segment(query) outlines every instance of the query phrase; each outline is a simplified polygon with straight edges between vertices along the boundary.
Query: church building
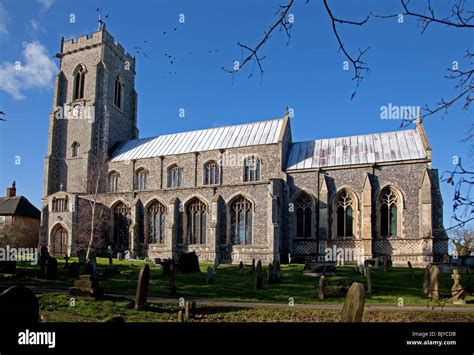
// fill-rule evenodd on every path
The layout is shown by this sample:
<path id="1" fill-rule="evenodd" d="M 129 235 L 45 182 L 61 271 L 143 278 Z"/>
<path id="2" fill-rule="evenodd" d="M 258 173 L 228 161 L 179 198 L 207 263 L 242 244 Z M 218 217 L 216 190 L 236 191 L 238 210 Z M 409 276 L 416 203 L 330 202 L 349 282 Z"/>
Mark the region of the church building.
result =
<path id="1" fill-rule="evenodd" d="M 141 138 L 137 126 L 137 94 L 135 90 L 135 59 L 108 33 L 104 25 L 91 35 L 61 41 L 60 70 L 56 76 L 53 109 L 50 115 L 48 148 L 44 163 L 44 190 L 42 204 L 40 243 L 48 246 L 52 255 L 74 255 L 91 242 L 96 251 L 111 249 L 116 253 L 128 251 L 132 257 L 149 259 L 178 257 L 182 252 L 195 251 L 203 262 L 219 258 L 221 263 L 249 263 L 253 258 L 267 264 L 275 260 L 288 261 L 324 260 L 329 250 L 357 251 L 364 259 L 388 255 L 394 265 L 406 265 L 408 260 L 419 267 L 440 259 L 448 252 L 448 243 L 442 222 L 442 201 L 437 170 L 431 164 L 432 149 L 421 121 L 412 129 L 300 142 L 293 141 L 289 113 L 280 118 L 237 125 Z"/>

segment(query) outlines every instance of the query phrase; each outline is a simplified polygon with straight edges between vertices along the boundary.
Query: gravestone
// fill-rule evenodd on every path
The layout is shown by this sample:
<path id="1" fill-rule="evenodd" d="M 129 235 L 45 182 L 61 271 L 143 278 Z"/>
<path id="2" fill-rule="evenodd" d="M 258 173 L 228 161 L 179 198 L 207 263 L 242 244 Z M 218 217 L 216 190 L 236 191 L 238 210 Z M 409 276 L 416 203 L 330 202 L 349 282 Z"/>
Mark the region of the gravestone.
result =
<path id="1" fill-rule="evenodd" d="M 374 265 L 375 268 L 378 268 L 379 266 L 379 258 L 375 258 Z"/>
<path id="2" fill-rule="evenodd" d="M 367 266 L 365 269 L 366 270 L 367 284 L 367 290 L 369 295 L 373 294 L 372 293 L 372 281 L 371 272 L 371 268 Z"/>
<path id="3" fill-rule="evenodd" d="M 89 256 L 88 264 L 89 263 L 90 263 L 92 270 L 92 275 L 95 276 L 97 272 L 97 263 L 96 256 L 94 251 L 90 251 Z"/>
<path id="4" fill-rule="evenodd" d="M 150 270 L 149 266 L 150 265 L 146 264 L 142 266 L 142 267 L 139 274 L 136 292 L 135 303 L 135 309 L 139 309 L 143 307 L 145 304 L 147 300 L 149 286 Z"/>
<path id="5" fill-rule="evenodd" d="M 258 260 L 256 268 L 255 279 L 255 284 L 256 290 L 259 290 L 263 288 L 263 283 L 264 283 L 263 279 L 263 275 L 262 264 L 260 260 Z"/>
<path id="6" fill-rule="evenodd" d="M 272 263 L 269 263 L 268 268 L 267 279 L 268 285 L 270 285 L 274 283 L 273 265 Z"/>
<path id="7" fill-rule="evenodd" d="M 444 254 L 443 257 L 443 263 L 449 264 L 450 262 L 450 256 L 448 254 Z"/>
<path id="8" fill-rule="evenodd" d="M 383 271 L 386 272 L 388 271 L 388 256 L 383 256 Z"/>
<path id="9" fill-rule="evenodd" d="M 0 261 L 0 274 L 8 275 L 12 275 L 16 273 L 16 261 Z"/>
<path id="10" fill-rule="evenodd" d="M 38 277 L 43 278 L 45 277 L 46 273 L 46 264 L 47 260 L 50 256 L 49 255 L 48 249 L 46 246 L 42 246 L 40 250 L 39 260 L 40 268 L 39 272 L 38 273 Z"/>
<path id="11" fill-rule="evenodd" d="M 214 283 L 214 279 L 213 270 L 210 266 L 208 266 L 207 271 L 207 284 L 210 284 Z"/>
<path id="12" fill-rule="evenodd" d="M 22 325 L 33 325 L 39 323 L 39 306 L 38 301 L 33 291 L 23 286 L 15 286 L 9 288 L 0 294 L 0 318 L 3 325 L 10 326 L 13 324 Z"/>
<path id="13" fill-rule="evenodd" d="M 278 260 L 274 262 L 273 269 L 274 282 L 277 283 L 281 283 L 282 279 L 282 275 L 280 261 L 279 262 Z"/>
<path id="14" fill-rule="evenodd" d="M 244 265 L 242 261 L 240 261 L 239 265 L 239 269 L 240 275 L 243 275 L 244 271 Z"/>
<path id="15" fill-rule="evenodd" d="M 460 282 L 461 280 L 461 275 L 458 270 L 454 269 L 451 278 L 452 278 L 454 283 L 451 289 L 452 293 L 453 304 L 457 304 L 461 305 L 465 304 L 466 291 L 465 291 Z"/>
<path id="16" fill-rule="evenodd" d="M 197 254 L 193 251 L 194 252 L 184 253 L 180 255 L 178 262 L 178 266 L 177 264 L 178 270 L 182 273 L 199 273 L 201 272 L 199 266 L 199 260 Z"/>
<path id="17" fill-rule="evenodd" d="M 69 259 L 70 257 L 66 254 L 65 258 L 65 262 L 64 269 L 68 269 L 69 267 Z"/>
<path id="18" fill-rule="evenodd" d="M 171 274 L 171 269 L 172 259 L 165 259 L 160 262 L 160 264 L 162 268 L 162 272 L 163 276 L 170 276 Z"/>
<path id="19" fill-rule="evenodd" d="M 319 279 L 318 292 L 319 298 L 320 300 L 324 300 L 325 296 L 325 276 L 323 275 L 321 275 Z"/>
<path id="20" fill-rule="evenodd" d="M 89 275 L 80 275 L 78 280 L 74 281 L 74 287 L 69 288 L 69 294 L 76 296 L 92 297 L 98 299 L 103 297 L 104 292 L 103 288 L 99 287 L 99 283 L 93 276 Z"/>
<path id="21" fill-rule="evenodd" d="M 251 271 L 254 272 L 256 268 L 255 259 L 252 259 Z"/>
<path id="22" fill-rule="evenodd" d="M 213 272 L 217 272 L 219 265 L 219 260 L 217 256 L 214 261 Z"/>
<path id="23" fill-rule="evenodd" d="M 415 280 L 416 278 L 414 270 L 410 261 L 407 261 L 408 266 L 412 279 Z"/>
<path id="24" fill-rule="evenodd" d="M 429 293 L 430 283 L 430 269 L 431 265 L 427 265 L 425 269 L 423 284 L 423 292 L 424 294 L 428 294 Z"/>
<path id="25" fill-rule="evenodd" d="M 69 276 L 74 278 L 78 278 L 80 273 L 80 271 L 79 264 L 77 262 L 73 262 L 70 264 L 69 271 Z"/>
<path id="26" fill-rule="evenodd" d="M 354 282 L 349 289 L 346 296 L 342 311 L 341 322 L 361 322 L 363 315 L 365 303 L 365 296 L 364 285 L 361 283 Z"/>
<path id="27" fill-rule="evenodd" d="M 430 283 L 429 292 L 428 296 L 435 301 L 438 301 L 440 296 L 439 287 L 439 279 L 440 271 L 438 266 L 436 265 L 432 265 L 430 269 Z"/>
<path id="28" fill-rule="evenodd" d="M 191 303 L 188 301 L 185 302 L 184 313 L 184 320 L 186 321 L 190 320 L 191 316 Z M 212 268 L 211 271 L 212 273 Z"/>
<path id="29" fill-rule="evenodd" d="M 90 261 L 86 264 L 83 274 L 86 275 L 95 276 L 94 271 L 94 269 Z"/>
<path id="30" fill-rule="evenodd" d="M 170 295 L 176 295 L 177 292 L 176 279 L 177 268 L 175 263 L 174 260 L 171 261 L 170 276 L 169 291 Z"/>
<path id="31" fill-rule="evenodd" d="M 363 275 L 364 273 L 364 266 L 361 264 L 358 265 L 358 270 L 359 274 Z"/>
<path id="32" fill-rule="evenodd" d="M 46 279 L 54 279 L 58 277 L 58 263 L 56 259 L 55 258 L 50 256 L 46 261 L 45 270 L 45 275 Z"/>
<path id="33" fill-rule="evenodd" d="M 113 265 L 113 261 L 112 254 L 111 251 L 108 255 L 108 265 L 111 266 Z"/>
<path id="34" fill-rule="evenodd" d="M 82 249 L 77 252 L 78 260 L 79 264 L 85 264 L 86 262 L 86 251 Z"/>
<path id="35" fill-rule="evenodd" d="M 184 322 L 184 311 L 181 307 L 178 312 L 178 322 Z"/>

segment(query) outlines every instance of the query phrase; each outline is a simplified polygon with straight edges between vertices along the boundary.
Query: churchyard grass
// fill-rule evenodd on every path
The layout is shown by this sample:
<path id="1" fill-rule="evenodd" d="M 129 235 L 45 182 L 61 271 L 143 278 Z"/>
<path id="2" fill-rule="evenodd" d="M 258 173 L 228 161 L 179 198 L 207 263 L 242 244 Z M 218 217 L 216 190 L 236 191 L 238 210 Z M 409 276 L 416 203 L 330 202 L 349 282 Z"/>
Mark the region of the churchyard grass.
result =
<path id="1" fill-rule="evenodd" d="M 178 273 L 176 278 L 177 296 L 169 297 L 169 277 L 163 276 L 160 267 L 150 263 L 149 297 L 177 298 L 226 301 L 288 303 L 291 298 L 295 304 L 340 304 L 344 301 L 345 293 L 326 296 L 324 300 L 319 300 L 317 293 L 318 278 L 302 275 L 303 265 L 282 265 L 283 282 L 268 286 L 265 281 L 263 290 L 255 291 L 255 278 L 249 266 L 245 267 L 244 275 L 240 275 L 238 265 L 220 265 L 214 276 L 215 283 L 207 284 L 206 271 L 209 264 L 201 264 L 201 274 L 184 274 Z M 366 295 L 366 304 L 379 304 L 397 306 L 402 302 L 404 306 L 453 305 L 448 303 L 431 303 L 422 291 L 424 269 L 414 269 L 416 279 L 413 279 L 408 268 L 391 268 L 387 273 L 381 268 L 372 270 L 373 295 Z M 143 263 L 136 261 L 114 260 L 114 266 L 120 270 L 121 274 L 103 277 L 102 273 L 108 265 L 107 258 L 97 258 L 100 287 L 105 287 L 106 294 L 135 295 L 138 274 Z M 16 279 L 0 279 L 0 289 L 12 285 L 23 285 L 42 289 L 47 288 L 53 292 L 57 289 L 66 291 L 73 286 L 73 280 L 64 268 L 64 258 L 58 258 L 59 266 L 59 278 L 55 280 L 47 280 L 36 278 L 34 272 L 40 267 L 19 261 L 17 268 L 23 276 Z M 366 277 L 355 272 L 351 265 L 337 268 L 337 275 L 326 277 L 328 284 L 335 286 L 345 281 L 349 286 L 352 282 L 360 282 L 366 285 Z M 442 298 L 450 297 L 452 282 L 451 274 L 442 273 L 440 277 L 441 293 Z M 474 296 L 467 296 L 467 306 L 474 306 Z M 471 282 L 468 275 L 464 273 L 462 283 L 467 284 Z M 69 263 L 77 260 L 77 258 L 70 258 Z M 264 272 L 268 271 L 264 265 Z"/>

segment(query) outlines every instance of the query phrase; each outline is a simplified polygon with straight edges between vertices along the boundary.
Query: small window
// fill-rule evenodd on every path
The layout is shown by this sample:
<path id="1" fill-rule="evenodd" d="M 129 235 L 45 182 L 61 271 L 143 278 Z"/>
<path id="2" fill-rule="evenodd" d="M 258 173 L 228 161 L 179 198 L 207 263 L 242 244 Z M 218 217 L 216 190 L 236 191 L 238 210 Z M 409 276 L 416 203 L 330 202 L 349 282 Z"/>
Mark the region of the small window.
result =
<path id="1" fill-rule="evenodd" d="M 1 229 L 5 228 L 5 216 L 0 216 L 0 228 L 3 228 Z"/>
<path id="2" fill-rule="evenodd" d="M 117 108 L 121 108 L 122 106 L 122 94 L 123 86 L 122 81 L 120 76 L 117 76 L 115 80 L 114 93 L 114 104 Z"/>
<path id="3" fill-rule="evenodd" d="M 71 149 L 71 153 L 72 157 L 77 157 L 79 152 L 79 148 L 80 144 L 76 141 L 72 144 Z"/>
<path id="4" fill-rule="evenodd" d="M 180 187 L 182 182 L 182 168 L 176 165 L 174 165 L 168 169 L 168 187 L 173 188 Z"/>
<path id="5" fill-rule="evenodd" d="M 74 73 L 74 78 L 73 97 L 73 101 L 77 100 L 85 98 L 84 97 L 85 73 L 85 68 L 81 65 L 79 65 L 76 69 Z"/>
<path id="6" fill-rule="evenodd" d="M 113 172 L 109 174 L 108 184 L 109 190 L 109 192 L 114 192 L 118 191 L 118 188 L 119 174 L 115 172 Z"/>
<path id="7" fill-rule="evenodd" d="M 215 185 L 219 184 L 219 166 L 215 161 L 211 161 L 207 163 L 206 163 L 204 167 L 204 185 Z"/>
<path id="8" fill-rule="evenodd" d="M 67 212 L 68 210 L 68 198 L 67 196 L 64 198 L 53 198 L 52 203 L 52 211 L 55 212 Z"/>
<path id="9" fill-rule="evenodd" d="M 244 161 L 244 182 L 260 181 L 260 176 L 261 164 L 260 159 L 252 155 L 247 157 Z"/>
<path id="10" fill-rule="evenodd" d="M 147 188 L 147 183 L 148 175 L 146 170 L 144 169 L 139 169 L 136 174 L 136 190 L 146 190 Z"/>

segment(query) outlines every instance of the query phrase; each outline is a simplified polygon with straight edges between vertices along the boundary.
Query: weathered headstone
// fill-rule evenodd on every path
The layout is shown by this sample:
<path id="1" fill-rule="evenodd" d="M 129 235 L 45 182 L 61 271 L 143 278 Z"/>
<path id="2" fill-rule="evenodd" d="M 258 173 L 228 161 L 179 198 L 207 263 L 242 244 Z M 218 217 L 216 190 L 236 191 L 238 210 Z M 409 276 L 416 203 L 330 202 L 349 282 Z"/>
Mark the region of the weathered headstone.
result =
<path id="1" fill-rule="evenodd" d="M 361 275 L 365 274 L 364 273 L 364 268 L 363 264 L 359 264 L 358 266 L 358 270 Z"/>
<path id="2" fill-rule="evenodd" d="M 342 311 L 341 322 L 361 322 L 363 315 L 365 303 L 365 296 L 364 285 L 361 283 L 354 282 L 349 289 L 346 296 Z"/>
<path id="3" fill-rule="evenodd" d="M 430 271 L 431 265 L 427 265 L 425 269 L 423 285 L 423 292 L 424 294 L 428 294 L 429 293 L 430 285 Z"/>
<path id="4" fill-rule="evenodd" d="M 82 249 L 77 252 L 78 260 L 79 264 L 85 264 L 86 262 L 86 251 Z"/>
<path id="5" fill-rule="evenodd" d="M 262 264 L 260 260 L 258 260 L 256 268 L 255 279 L 256 290 L 259 290 L 263 288 L 263 283 L 264 283 L 263 279 L 263 275 Z"/>
<path id="6" fill-rule="evenodd" d="M 58 264 L 57 260 L 53 257 L 49 257 L 46 261 L 45 270 L 45 275 L 46 279 L 54 279 L 58 277 Z"/>
<path id="7" fill-rule="evenodd" d="M 256 268 L 255 259 L 252 259 L 251 271 L 254 272 Z"/>
<path id="8" fill-rule="evenodd" d="M 80 271 L 79 264 L 77 262 L 73 262 L 70 264 L 69 271 L 69 276 L 74 278 L 78 278 L 80 273 Z"/>
<path id="9" fill-rule="evenodd" d="M 410 261 L 407 261 L 408 266 L 412 279 L 415 280 L 416 278 L 414 270 Z"/>
<path id="10" fill-rule="evenodd" d="M 461 275 L 458 270 L 454 269 L 451 278 L 452 278 L 454 283 L 451 289 L 452 293 L 453 304 L 466 304 L 465 300 L 466 292 L 460 282 L 461 280 Z"/>
<path id="11" fill-rule="evenodd" d="M 197 255 L 194 251 L 192 252 L 184 253 L 180 255 L 177 266 L 179 271 L 182 273 L 199 273 L 201 272 L 199 266 L 199 260 Z"/>
<path id="12" fill-rule="evenodd" d="M 373 294 L 372 293 L 372 285 L 371 268 L 368 266 L 366 267 L 365 268 L 367 280 L 367 290 L 369 295 Z"/>
<path id="13" fill-rule="evenodd" d="M 324 287 L 325 289 L 325 276 L 323 275 L 321 275 L 319 279 L 318 290 L 319 299 L 322 300 L 324 300 L 325 296 Z"/>
<path id="14" fill-rule="evenodd" d="M 22 325 L 28 325 L 37 324 L 39 321 L 39 306 L 38 301 L 34 293 L 29 289 L 23 286 L 15 286 L 9 288 L 0 294 L 0 318 L 3 325 L 8 326 L 13 324 Z"/>
<path id="15" fill-rule="evenodd" d="M 171 275 L 171 271 L 172 259 L 165 259 L 160 262 L 160 264 L 162 268 L 162 272 L 163 276 L 169 276 Z"/>
<path id="16" fill-rule="evenodd" d="M 171 261 L 170 276 L 169 291 L 170 295 L 176 295 L 177 292 L 176 279 L 177 268 L 175 263 L 174 260 Z"/>
<path id="17" fill-rule="evenodd" d="M 219 265 L 219 260 L 217 256 L 214 261 L 213 270 L 213 272 L 217 272 Z"/>
<path id="18" fill-rule="evenodd" d="M 89 297 L 93 297 L 99 299 L 103 297 L 104 292 L 103 288 L 99 287 L 98 281 L 90 275 L 80 275 L 78 280 L 74 281 L 74 287 L 69 288 L 69 294 L 71 295 Z"/>
<path id="19" fill-rule="evenodd" d="M 239 265 L 239 269 L 240 275 L 243 275 L 244 271 L 244 265 L 242 261 L 240 261 Z"/>
<path id="20" fill-rule="evenodd" d="M 214 279 L 213 270 L 210 266 L 208 266 L 207 271 L 207 284 L 210 284 L 214 283 Z"/>
<path id="21" fill-rule="evenodd" d="M 430 278 L 429 297 L 434 300 L 438 301 L 440 296 L 439 287 L 439 280 L 440 270 L 438 266 L 436 265 L 432 265 L 430 269 Z"/>
<path id="22" fill-rule="evenodd" d="M 147 300 L 149 286 L 150 270 L 149 266 L 150 265 L 146 264 L 142 266 L 142 267 L 139 274 L 136 292 L 135 303 L 135 309 L 138 309 L 144 306 Z"/>
<path id="23" fill-rule="evenodd" d="M 272 262 L 271 264 L 270 262 L 268 266 L 267 279 L 268 285 L 270 285 L 274 283 L 273 265 Z"/>

